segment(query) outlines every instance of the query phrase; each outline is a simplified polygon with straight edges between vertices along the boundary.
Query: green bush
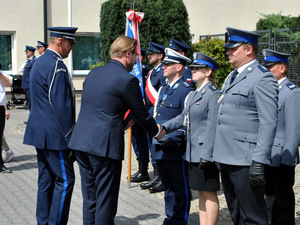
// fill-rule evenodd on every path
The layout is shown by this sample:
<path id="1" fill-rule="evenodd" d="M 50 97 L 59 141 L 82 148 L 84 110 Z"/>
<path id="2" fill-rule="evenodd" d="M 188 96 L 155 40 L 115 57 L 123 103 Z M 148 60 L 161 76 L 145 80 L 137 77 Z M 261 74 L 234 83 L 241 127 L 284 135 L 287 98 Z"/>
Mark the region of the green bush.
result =
<path id="1" fill-rule="evenodd" d="M 167 46 L 169 38 L 173 38 L 181 41 L 189 45 L 190 45 L 189 19 L 186 7 L 182 0 L 159 0 L 155 1 L 151 0 L 135 0 L 133 10 L 140 12 L 144 12 L 144 19 L 139 25 L 140 46 L 147 49 L 149 42 L 155 42 L 162 45 Z M 100 38 L 102 46 L 100 56 L 106 62 L 110 61 L 109 49 L 113 41 L 119 36 L 125 34 L 126 17 L 125 12 L 129 11 L 131 0 L 108 0 L 102 4 L 100 15 Z"/>
<path id="2" fill-rule="evenodd" d="M 90 66 L 90 70 L 91 70 L 97 67 L 103 66 L 106 64 L 103 62 L 97 62 L 97 64 L 94 64 Z"/>
<path id="3" fill-rule="evenodd" d="M 234 69 L 232 65 L 225 59 L 225 52 L 223 46 L 226 42 L 224 40 L 217 38 L 213 38 L 215 39 L 204 39 L 202 40 L 198 43 L 192 45 L 192 52 L 200 52 L 205 54 L 211 57 L 215 60 L 220 64 L 220 68 L 215 71 L 216 81 L 218 87 L 220 90 L 222 86 L 224 82 L 224 81 L 230 72 Z"/>

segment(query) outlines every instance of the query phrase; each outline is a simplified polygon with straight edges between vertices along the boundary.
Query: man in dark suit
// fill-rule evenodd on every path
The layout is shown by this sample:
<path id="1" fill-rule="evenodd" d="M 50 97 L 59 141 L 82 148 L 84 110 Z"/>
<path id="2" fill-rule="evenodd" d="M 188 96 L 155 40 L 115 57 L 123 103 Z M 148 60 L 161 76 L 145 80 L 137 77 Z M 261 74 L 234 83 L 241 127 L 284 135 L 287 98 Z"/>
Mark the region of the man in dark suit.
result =
<path id="1" fill-rule="evenodd" d="M 83 204 L 83 216 L 84 224 L 91 224 L 112 225 L 117 211 L 118 197 L 120 182 L 122 160 L 124 159 L 124 125 L 124 115 L 129 108 L 136 122 L 146 130 L 150 135 L 159 137 L 160 132 L 154 120 L 144 106 L 140 89 L 138 79 L 129 73 L 136 62 L 137 52 L 136 54 L 137 41 L 129 37 L 121 36 L 114 41 L 110 49 L 110 53 L 112 60 L 104 66 L 93 69 L 88 75 L 84 82 L 82 95 L 81 110 L 69 144 L 70 148 L 76 150 L 76 157 L 80 170 L 82 186 Z"/>
<path id="2" fill-rule="evenodd" d="M 50 32 L 49 47 L 43 55 L 38 58 L 31 71 L 30 76 L 30 85 L 32 105 L 24 137 L 24 144 L 35 146 L 37 153 L 38 173 L 38 190 L 36 216 L 38 224 L 67 224 L 71 199 L 75 178 L 73 166 L 74 160 L 72 156 L 72 152 L 68 149 L 68 144 L 73 127 L 75 123 L 75 95 L 73 85 L 66 66 L 63 61 L 73 49 L 73 45 L 76 44 L 74 35 L 77 29 L 73 27 L 53 27 L 48 29 Z"/>
<path id="3" fill-rule="evenodd" d="M 274 139 L 276 130 L 277 116 L 277 102 L 278 98 L 277 93 L 277 82 L 273 74 L 267 69 L 259 64 L 256 58 L 258 51 L 258 34 L 233 28 L 227 28 L 229 40 L 224 46 L 227 50 L 227 54 L 229 58 L 229 63 L 233 65 L 235 69 L 226 79 L 220 92 L 220 96 L 218 101 L 220 106 L 217 122 L 215 141 L 213 153 L 213 159 L 220 164 L 220 168 L 223 188 L 230 214 L 234 224 L 244 225 L 245 224 L 253 224 L 268 225 L 266 205 L 264 198 L 265 181 L 264 172 L 265 165 L 268 164 L 268 160 Z"/>
<path id="4" fill-rule="evenodd" d="M 35 55 L 34 54 L 36 49 L 34 47 L 25 45 L 27 46 L 25 50 L 26 56 L 28 59 L 24 67 L 23 76 L 21 86 L 22 89 L 25 90 L 25 94 L 29 109 L 30 111 L 31 107 L 31 103 L 30 90 L 29 82 L 30 76 L 30 72 L 34 63 L 35 63 L 36 59 Z"/>
<path id="5" fill-rule="evenodd" d="M 295 197 L 293 189 L 295 178 L 295 167 L 299 162 L 299 154 L 298 149 L 300 141 L 300 116 L 299 112 L 300 104 L 300 92 L 297 86 L 290 82 L 288 78 L 286 77 L 288 72 L 288 59 L 290 54 L 265 49 L 263 50 L 264 60 L 263 65 L 270 69 L 278 81 L 279 86 L 278 105 L 278 119 L 275 138 L 271 152 L 271 157 L 270 164 L 266 170 L 266 188 L 267 202 L 267 206 L 271 205 L 269 212 L 270 224 L 274 225 L 281 224 L 287 224 L 291 225 L 295 224 Z M 268 200 L 275 198 L 274 204 Z"/>

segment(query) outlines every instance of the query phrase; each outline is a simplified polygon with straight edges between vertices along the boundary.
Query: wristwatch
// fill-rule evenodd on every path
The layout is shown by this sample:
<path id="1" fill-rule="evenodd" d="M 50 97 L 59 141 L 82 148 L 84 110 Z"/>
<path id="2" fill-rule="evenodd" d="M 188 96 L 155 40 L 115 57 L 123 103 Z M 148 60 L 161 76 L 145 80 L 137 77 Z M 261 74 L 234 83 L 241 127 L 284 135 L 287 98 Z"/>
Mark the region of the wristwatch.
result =
<path id="1" fill-rule="evenodd" d="M 166 133 L 167 131 L 167 130 L 165 126 L 163 125 L 161 125 L 160 128 L 161 131 L 165 130 Z"/>

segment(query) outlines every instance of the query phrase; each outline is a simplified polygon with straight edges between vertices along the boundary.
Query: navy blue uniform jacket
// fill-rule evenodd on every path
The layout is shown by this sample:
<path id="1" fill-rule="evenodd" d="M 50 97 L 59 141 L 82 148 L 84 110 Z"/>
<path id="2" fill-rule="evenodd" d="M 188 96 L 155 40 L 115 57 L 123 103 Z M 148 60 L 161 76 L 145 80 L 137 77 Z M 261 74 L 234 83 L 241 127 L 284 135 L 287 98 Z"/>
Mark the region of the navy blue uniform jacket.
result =
<path id="1" fill-rule="evenodd" d="M 26 63 L 24 67 L 23 76 L 21 86 L 22 89 L 29 89 L 29 82 L 30 72 L 32 68 L 32 67 L 37 59 L 36 58 L 35 56 L 32 56 Z"/>
<path id="2" fill-rule="evenodd" d="M 109 63 L 104 66 L 93 69 L 88 75 L 84 82 L 83 87 L 81 107 L 80 113 L 69 144 L 70 149 L 79 150 L 94 155 L 119 160 L 124 160 L 124 116 L 127 110 L 130 109 L 139 125 L 147 130 L 151 136 L 157 135 L 158 131 L 157 125 L 152 117 L 147 111 L 143 103 L 140 89 L 138 79 L 128 72 L 123 64 L 117 60 L 112 59 Z"/>
<path id="3" fill-rule="evenodd" d="M 30 77 L 31 105 L 31 110 L 28 121 L 24 137 L 24 144 L 32 145 L 40 149 L 66 150 L 75 121 L 75 113 L 74 96 L 72 92 L 67 68 L 60 56 L 54 51 L 47 49 L 45 53 L 37 59 L 31 70 Z"/>

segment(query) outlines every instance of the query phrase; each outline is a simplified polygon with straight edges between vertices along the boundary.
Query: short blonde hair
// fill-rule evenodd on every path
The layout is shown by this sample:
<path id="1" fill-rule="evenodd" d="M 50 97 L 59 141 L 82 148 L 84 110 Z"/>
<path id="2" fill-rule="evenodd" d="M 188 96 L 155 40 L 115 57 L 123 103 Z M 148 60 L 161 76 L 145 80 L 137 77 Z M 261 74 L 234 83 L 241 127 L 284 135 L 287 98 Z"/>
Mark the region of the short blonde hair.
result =
<path id="1" fill-rule="evenodd" d="M 111 58 L 122 58 L 127 51 L 131 51 L 132 52 L 136 51 L 137 43 L 138 42 L 134 39 L 126 36 L 119 36 L 113 43 L 110 48 L 110 54 Z"/>

